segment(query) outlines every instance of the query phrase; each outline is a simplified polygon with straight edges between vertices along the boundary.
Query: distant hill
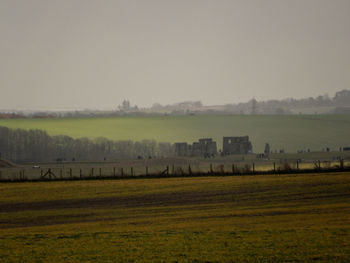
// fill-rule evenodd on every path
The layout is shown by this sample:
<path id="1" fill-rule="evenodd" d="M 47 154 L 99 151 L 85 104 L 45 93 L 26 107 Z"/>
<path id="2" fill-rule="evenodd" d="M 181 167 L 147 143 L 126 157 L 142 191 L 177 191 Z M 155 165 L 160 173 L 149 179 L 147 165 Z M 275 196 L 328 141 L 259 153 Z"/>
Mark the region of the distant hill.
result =
<path id="1" fill-rule="evenodd" d="M 47 118 L 78 117 L 107 117 L 130 116 L 152 116 L 173 115 L 177 116 L 186 115 L 224 115 L 228 114 L 243 115 L 285 115 L 308 114 L 349 114 L 350 100 L 350 90 L 345 89 L 335 93 L 333 97 L 327 95 L 320 95 L 313 97 L 298 99 L 290 98 L 279 100 L 273 100 L 259 101 L 254 98 L 246 102 L 236 103 L 221 105 L 204 105 L 199 101 L 188 101 L 166 105 L 162 105 L 156 102 L 152 107 L 146 108 L 141 108 L 136 105 L 132 106 L 130 101 L 124 100 L 122 104 L 113 110 L 92 110 L 94 109 L 62 111 L 55 110 L 43 111 L 19 111 L 3 112 L 0 109 L 0 119 L 32 118 L 39 119 Z"/>
<path id="2" fill-rule="evenodd" d="M 136 117 L 132 116 L 100 118 L 64 118 L 42 119 L 14 119 L 0 120 L 0 126 L 16 129 L 34 130 L 39 129 L 47 132 L 50 136 L 65 135 L 75 138 L 81 138 L 85 137 L 93 140 L 99 137 L 103 137 L 115 141 L 131 141 L 153 140 L 172 143 L 179 142 L 186 142 L 191 143 L 201 138 L 213 138 L 218 144 L 218 150 L 222 147 L 222 136 L 249 136 L 252 143 L 254 152 L 264 152 L 265 143 L 269 143 L 273 151 L 283 149 L 287 152 L 294 152 L 301 150 L 321 151 L 329 147 L 333 151 L 343 147 L 349 147 L 350 115 L 346 114 L 330 115 L 212 115 L 160 116 Z M 0 149 L 6 147 L 1 145 L 2 137 L 0 133 Z M 18 140 L 23 144 L 23 137 L 19 136 Z M 11 159 L 2 152 L 4 158 Z"/>

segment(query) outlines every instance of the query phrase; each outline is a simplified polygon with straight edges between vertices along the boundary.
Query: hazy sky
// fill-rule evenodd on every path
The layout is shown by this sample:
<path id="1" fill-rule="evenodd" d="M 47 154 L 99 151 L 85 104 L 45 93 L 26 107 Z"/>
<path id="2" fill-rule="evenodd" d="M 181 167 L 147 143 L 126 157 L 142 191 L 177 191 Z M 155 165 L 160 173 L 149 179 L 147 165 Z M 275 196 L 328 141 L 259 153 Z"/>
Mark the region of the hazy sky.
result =
<path id="1" fill-rule="evenodd" d="M 47 108 L 57 109 L 62 108 L 116 108 L 124 98 L 141 106 L 149 106 L 156 102 L 165 104 L 188 100 L 199 100 L 209 105 L 246 101 L 254 97 L 259 100 L 272 98 L 305 97 L 328 93 L 332 97 L 337 90 L 350 89 L 350 0 L 227 0 L 138 0 L 113 1 L 93 0 L 0 0 L 0 109 Z"/>

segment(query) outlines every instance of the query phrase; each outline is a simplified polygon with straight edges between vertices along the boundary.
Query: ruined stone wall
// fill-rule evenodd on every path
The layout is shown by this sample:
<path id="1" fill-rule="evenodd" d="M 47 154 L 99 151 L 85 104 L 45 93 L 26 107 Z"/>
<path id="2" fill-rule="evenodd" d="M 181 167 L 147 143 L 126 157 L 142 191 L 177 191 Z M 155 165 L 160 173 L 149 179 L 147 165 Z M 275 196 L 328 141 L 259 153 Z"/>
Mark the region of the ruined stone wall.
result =
<path id="1" fill-rule="evenodd" d="M 211 157 L 217 154 L 217 145 L 215 141 L 214 141 L 210 138 L 204 138 L 206 139 L 201 139 L 200 138 L 198 142 L 195 142 L 191 145 L 190 145 L 186 143 L 175 143 L 175 150 L 176 156 L 196 156 L 207 157 Z"/>
<path id="2" fill-rule="evenodd" d="M 217 153 L 217 145 L 215 141 L 214 141 L 210 138 L 207 138 L 203 139 L 199 139 L 199 143 L 201 150 L 201 151 L 200 155 L 206 157 L 211 157 L 216 155 Z"/>
<path id="3" fill-rule="evenodd" d="M 240 154 L 245 154 L 252 153 L 252 145 L 250 141 L 248 136 L 242 136 L 240 137 L 223 137 L 223 155 Z"/>
<path id="4" fill-rule="evenodd" d="M 191 156 L 212 157 L 217 154 L 217 143 L 210 138 L 203 138 L 196 142 L 191 145 L 184 143 L 175 143 L 175 150 L 176 156 Z M 239 137 L 223 137 L 223 150 L 222 155 L 240 154 L 245 154 L 252 153 L 252 145 L 250 141 L 248 136 L 241 136 Z"/>

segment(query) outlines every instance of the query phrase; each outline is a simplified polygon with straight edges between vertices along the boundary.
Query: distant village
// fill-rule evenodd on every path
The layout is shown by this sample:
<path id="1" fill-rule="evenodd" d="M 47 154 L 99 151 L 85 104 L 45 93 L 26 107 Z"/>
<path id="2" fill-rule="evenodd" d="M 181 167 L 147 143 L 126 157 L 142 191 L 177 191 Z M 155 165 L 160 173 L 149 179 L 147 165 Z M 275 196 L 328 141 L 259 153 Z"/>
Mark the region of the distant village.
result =
<path id="1" fill-rule="evenodd" d="M 200 101 L 188 101 L 167 105 L 163 105 L 156 103 L 148 108 L 142 108 L 132 104 L 129 100 L 125 99 L 119 106 L 112 110 L 93 110 L 89 109 L 83 110 L 52 110 L 48 111 L 26 110 L 20 110 L 0 109 L 0 119 L 25 118 L 52 118 L 75 117 L 93 117 L 126 116 L 172 115 L 195 115 L 226 114 L 239 115 L 252 114 L 256 115 L 311 114 L 350 114 L 350 90 L 343 90 L 335 93 L 334 98 L 327 95 L 320 95 L 316 97 L 312 97 L 301 99 L 296 99 L 292 98 L 281 100 L 277 100 L 259 101 L 253 98 L 247 102 L 235 104 L 216 105 L 210 106 L 203 105 Z"/>

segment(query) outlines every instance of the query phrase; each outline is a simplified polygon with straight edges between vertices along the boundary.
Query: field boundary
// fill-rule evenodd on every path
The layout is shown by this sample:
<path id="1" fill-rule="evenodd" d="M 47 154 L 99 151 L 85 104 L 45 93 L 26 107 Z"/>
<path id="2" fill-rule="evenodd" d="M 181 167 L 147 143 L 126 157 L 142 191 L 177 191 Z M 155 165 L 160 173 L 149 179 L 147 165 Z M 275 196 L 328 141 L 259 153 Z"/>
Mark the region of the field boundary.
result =
<path id="1" fill-rule="evenodd" d="M 192 172 L 190 164 L 187 171 L 181 170 L 179 173 L 179 170 L 175 171 L 174 167 L 171 173 L 168 166 L 163 172 L 147 174 L 147 173 L 136 175 L 123 173 L 123 168 L 121 174 L 116 174 L 114 169 L 114 174 L 110 175 L 106 175 L 102 174 L 102 169 L 99 168 L 100 174 L 94 175 L 93 173 L 88 175 L 82 175 L 81 168 L 79 176 L 73 175 L 72 169 L 69 169 L 70 173 L 69 177 L 56 176 L 49 167 L 45 173 L 41 169 L 41 176 L 37 178 L 29 178 L 25 176 L 25 170 L 19 170 L 19 177 L 13 177 L 3 178 L 0 170 L 0 182 L 3 183 L 30 182 L 39 182 L 62 181 L 71 181 L 94 180 L 113 180 L 136 179 L 172 178 L 198 177 L 213 176 L 247 176 L 270 175 L 300 174 L 323 173 L 350 172 L 350 166 L 323 168 L 318 167 L 311 169 L 294 169 L 290 168 L 286 169 L 268 170 L 264 171 L 248 170 L 235 170 L 233 165 L 232 167 L 232 171 L 219 170 L 219 171 L 210 170 L 207 172 Z M 131 167 L 131 173 L 134 171 Z"/>

